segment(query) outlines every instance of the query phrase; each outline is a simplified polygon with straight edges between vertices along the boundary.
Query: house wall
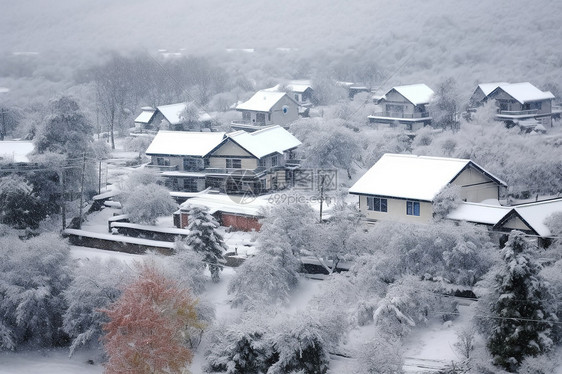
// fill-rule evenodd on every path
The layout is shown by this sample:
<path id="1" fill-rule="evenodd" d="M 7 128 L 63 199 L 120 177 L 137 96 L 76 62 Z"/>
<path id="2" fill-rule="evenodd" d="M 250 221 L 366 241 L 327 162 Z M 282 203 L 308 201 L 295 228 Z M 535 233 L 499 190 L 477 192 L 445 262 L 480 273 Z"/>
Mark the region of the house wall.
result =
<path id="1" fill-rule="evenodd" d="M 452 185 L 461 186 L 461 199 L 470 202 L 481 202 L 487 199 L 499 199 L 499 185 L 494 181 L 477 170 L 471 167 L 469 167 L 460 174 L 451 183 Z"/>
<path id="2" fill-rule="evenodd" d="M 515 230 L 527 231 L 531 231 L 531 230 L 519 217 L 515 216 L 514 216 L 503 224 L 501 227 L 502 229 Z"/>
<path id="3" fill-rule="evenodd" d="M 291 99 L 286 95 L 285 95 L 273 106 L 270 112 L 271 114 L 271 124 L 283 126 L 292 122 L 298 119 L 298 105 Z M 287 106 L 288 110 L 287 113 L 283 113 L 283 106 Z M 266 115 L 266 124 L 268 119 Z"/>
<path id="4" fill-rule="evenodd" d="M 367 200 L 367 196 L 363 195 L 359 196 L 360 211 L 369 220 L 379 220 L 412 223 L 429 223 L 433 217 L 433 207 L 431 203 L 427 202 L 420 202 L 420 216 L 412 216 L 406 214 L 406 204 L 407 200 L 387 198 L 387 212 L 380 212 L 368 210 Z"/>
<path id="5" fill-rule="evenodd" d="M 216 150 L 212 154 L 209 158 L 209 168 L 226 168 L 226 158 L 241 158 L 242 169 L 248 169 L 255 170 L 258 166 L 258 160 L 252 155 L 235 143 L 229 140 L 223 144 Z"/>
<path id="6" fill-rule="evenodd" d="M 399 93 L 395 90 L 391 90 L 390 92 L 386 94 L 386 100 L 382 101 L 382 107 L 383 111 L 387 111 L 386 104 L 397 105 L 401 105 L 403 108 L 403 112 L 409 114 L 413 114 L 415 108 L 413 104 L 411 103 Z"/>
<path id="7" fill-rule="evenodd" d="M 244 231 L 260 231 L 261 225 L 257 217 L 244 216 L 228 213 L 221 213 L 221 225 L 227 227 L 231 227 L 237 230 Z"/>
<path id="8" fill-rule="evenodd" d="M 471 106 L 476 106 L 482 102 L 486 97 L 486 96 L 480 87 L 477 87 L 477 88 L 473 94 L 470 99 Z"/>

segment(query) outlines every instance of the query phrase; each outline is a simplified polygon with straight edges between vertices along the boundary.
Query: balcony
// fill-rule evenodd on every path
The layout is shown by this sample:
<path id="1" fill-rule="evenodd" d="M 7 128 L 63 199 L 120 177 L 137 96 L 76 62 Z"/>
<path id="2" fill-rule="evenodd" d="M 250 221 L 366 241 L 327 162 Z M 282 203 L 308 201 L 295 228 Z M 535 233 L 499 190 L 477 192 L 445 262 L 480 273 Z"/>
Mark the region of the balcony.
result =
<path id="1" fill-rule="evenodd" d="M 400 119 L 429 119 L 429 112 L 417 112 L 413 113 L 395 112 L 389 112 L 385 111 L 383 112 L 378 112 L 376 113 L 371 117 L 397 118 Z"/>
<path id="2" fill-rule="evenodd" d="M 502 110 L 498 111 L 498 115 L 505 116 L 532 116 L 537 114 L 538 113 L 538 109 L 533 109 L 529 110 L 514 111 Z"/>
<path id="3" fill-rule="evenodd" d="M 155 169 L 156 169 L 163 172 L 170 171 L 174 171 L 178 170 L 178 166 L 176 165 L 171 165 L 173 166 L 167 165 L 159 165 L 150 164 L 146 165 L 146 168 Z"/>

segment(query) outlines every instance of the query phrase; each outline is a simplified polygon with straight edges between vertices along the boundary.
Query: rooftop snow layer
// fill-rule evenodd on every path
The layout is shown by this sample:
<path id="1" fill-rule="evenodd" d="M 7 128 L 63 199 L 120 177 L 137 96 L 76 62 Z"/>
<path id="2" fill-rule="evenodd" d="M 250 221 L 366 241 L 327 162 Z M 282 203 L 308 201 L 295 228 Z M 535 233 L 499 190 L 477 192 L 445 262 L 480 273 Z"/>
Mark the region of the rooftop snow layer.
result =
<path id="1" fill-rule="evenodd" d="M 258 217 L 262 215 L 262 210 L 268 206 L 268 201 L 266 197 L 262 196 L 252 200 L 241 200 L 236 196 L 232 196 L 221 194 L 207 194 L 191 198 L 181 204 L 180 209 L 185 209 L 190 206 L 208 207 L 210 213 L 212 214 L 218 211 L 235 214 L 240 214 Z"/>
<path id="2" fill-rule="evenodd" d="M 146 151 L 146 155 L 169 155 L 202 157 L 206 155 L 223 141 L 225 134 L 224 132 L 197 132 L 175 131 L 166 131 L 160 130 Z"/>
<path id="3" fill-rule="evenodd" d="M 478 86 L 483 92 L 485 96 L 487 96 L 497 88 L 500 86 L 505 85 L 509 85 L 509 83 L 507 82 L 495 82 L 493 83 L 483 83 L 478 85 Z"/>
<path id="4" fill-rule="evenodd" d="M 384 154 L 375 165 L 368 170 L 349 190 L 350 193 L 359 194 L 375 195 L 428 201 L 432 201 L 436 195 L 460 173 L 469 163 L 480 170 L 485 171 L 480 166 L 468 159 L 445 158 L 396 154 Z M 488 173 L 489 176 L 495 179 L 500 183 L 506 185 L 501 180 Z"/>
<path id="5" fill-rule="evenodd" d="M 3 160 L 11 162 L 29 162 L 28 155 L 34 151 L 34 147 L 33 142 L 29 141 L 0 141 L 0 160 Z"/>
<path id="6" fill-rule="evenodd" d="M 523 82 L 521 83 L 507 84 L 499 86 L 500 90 L 501 89 L 516 100 L 522 104 L 529 102 L 545 100 L 549 99 L 553 99 L 556 97 L 549 91 L 544 92 L 540 90 L 530 83 L 528 82 Z"/>
<path id="7" fill-rule="evenodd" d="M 180 116 L 187 106 L 187 103 L 183 102 L 185 103 L 180 103 L 165 105 L 158 106 L 157 108 L 171 125 L 176 125 L 182 122 Z M 199 111 L 199 115 L 198 120 L 202 122 L 211 120 L 211 118 L 208 114 L 203 111 Z"/>
<path id="8" fill-rule="evenodd" d="M 562 213 L 562 198 L 533 203 L 524 204 L 513 207 L 513 209 L 542 237 L 547 237 L 551 236 L 550 230 L 545 224 L 545 220 L 554 213 Z"/>
<path id="9" fill-rule="evenodd" d="M 393 87 L 393 89 L 398 92 L 414 105 L 425 104 L 429 103 L 431 99 L 435 92 L 425 84 L 412 84 L 414 85 L 409 85 Z M 389 92 L 393 90 L 391 89 Z"/>
<path id="10" fill-rule="evenodd" d="M 136 118 L 134 122 L 139 123 L 145 123 L 145 124 L 150 122 L 156 111 L 155 109 L 151 108 L 147 109 L 143 108 L 141 114 Z"/>
<path id="11" fill-rule="evenodd" d="M 227 134 L 227 136 L 251 154 L 258 158 L 274 153 L 282 153 L 298 146 L 302 143 L 299 140 L 286 130 L 278 125 L 273 125 L 250 133 L 243 131 L 238 131 Z"/>
<path id="12" fill-rule="evenodd" d="M 491 205 L 479 203 L 463 202 L 456 208 L 447 215 L 448 219 L 491 225 L 495 225 L 512 210 L 512 207 L 508 207 L 497 205 Z"/>
<path id="13" fill-rule="evenodd" d="M 263 112 L 269 112 L 271 109 L 286 93 L 272 90 L 271 91 L 265 90 L 261 90 L 256 93 L 247 101 L 241 104 L 237 105 L 236 110 L 245 110 Z"/>

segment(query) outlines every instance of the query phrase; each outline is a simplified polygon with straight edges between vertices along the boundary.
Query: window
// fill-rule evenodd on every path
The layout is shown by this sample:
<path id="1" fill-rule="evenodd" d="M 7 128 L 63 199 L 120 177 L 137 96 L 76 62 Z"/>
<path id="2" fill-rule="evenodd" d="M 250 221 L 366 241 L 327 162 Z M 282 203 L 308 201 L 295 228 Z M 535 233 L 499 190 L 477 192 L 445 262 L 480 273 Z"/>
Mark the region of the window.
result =
<path id="1" fill-rule="evenodd" d="M 367 202 L 368 210 L 383 212 L 387 212 L 387 199 L 383 198 L 373 197 L 367 197 Z"/>
<path id="2" fill-rule="evenodd" d="M 278 165 L 278 157 L 279 156 L 275 155 L 271 157 L 271 166 L 274 167 Z"/>
<path id="3" fill-rule="evenodd" d="M 227 158 L 226 161 L 226 168 L 241 168 L 241 159 L 233 159 Z"/>
<path id="4" fill-rule="evenodd" d="M 266 165 L 266 159 L 264 158 L 262 158 L 258 160 L 258 166 L 261 167 L 265 167 Z"/>
<path id="5" fill-rule="evenodd" d="M 190 158 L 188 157 L 183 159 L 183 170 L 186 171 L 193 171 L 200 170 L 200 164 L 199 160 L 195 158 Z"/>
<path id="6" fill-rule="evenodd" d="M 416 201 L 407 201 L 406 203 L 407 207 L 406 212 L 407 215 L 420 216 L 420 203 Z"/>
<path id="7" fill-rule="evenodd" d="M 193 178 L 185 178 L 183 182 L 183 189 L 184 191 L 193 192 L 197 192 L 198 190 L 198 186 L 197 179 Z"/>

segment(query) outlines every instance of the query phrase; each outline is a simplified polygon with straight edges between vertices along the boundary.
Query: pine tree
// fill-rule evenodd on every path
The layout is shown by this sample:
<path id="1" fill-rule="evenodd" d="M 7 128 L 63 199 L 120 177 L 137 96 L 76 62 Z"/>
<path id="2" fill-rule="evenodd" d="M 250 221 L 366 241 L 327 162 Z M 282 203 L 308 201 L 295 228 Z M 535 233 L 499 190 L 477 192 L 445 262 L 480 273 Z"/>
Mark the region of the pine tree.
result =
<path id="1" fill-rule="evenodd" d="M 506 245 L 501 252 L 504 263 L 495 276 L 495 291 L 498 299 L 491 304 L 491 311 L 494 316 L 492 323 L 492 331 L 487 343 L 488 348 L 494 359 L 494 363 L 512 371 L 516 369 L 526 356 L 535 356 L 549 350 L 552 346 L 552 328 L 556 318 L 550 307 L 553 298 L 546 284 L 539 275 L 541 267 L 534 259 L 523 233 L 513 230 Z"/>
<path id="2" fill-rule="evenodd" d="M 188 227 L 189 233 L 185 240 L 186 244 L 193 250 L 204 255 L 203 260 L 207 263 L 213 282 L 219 282 L 219 273 L 222 269 L 221 264 L 225 263 L 223 254 L 227 249 L 222 236 L 217 230 L 219 224 L 209 212 L 207 208 L 195 207 L 190 207 L 188 214 Z"/>
<path id="3" fill-rule="evenodd" d="M 153 265 L 141 265 L 138 278 L 125 288 L 120 298 L 104 310 L 110 321 L 102 326 L 105 331 L 104 346 L 109 358 L 106 367 L 106 373 L 183 373 L 186 366 L 191 362 L 192 354 L 188 347 L 190 330 L 199 323 L 195 307 L 196 303 L 188 289 L 181 288 L 174 282 L 168 279 L 158 272 Z"/>

